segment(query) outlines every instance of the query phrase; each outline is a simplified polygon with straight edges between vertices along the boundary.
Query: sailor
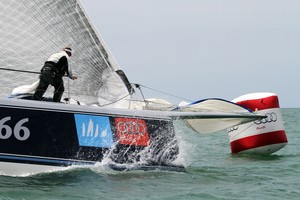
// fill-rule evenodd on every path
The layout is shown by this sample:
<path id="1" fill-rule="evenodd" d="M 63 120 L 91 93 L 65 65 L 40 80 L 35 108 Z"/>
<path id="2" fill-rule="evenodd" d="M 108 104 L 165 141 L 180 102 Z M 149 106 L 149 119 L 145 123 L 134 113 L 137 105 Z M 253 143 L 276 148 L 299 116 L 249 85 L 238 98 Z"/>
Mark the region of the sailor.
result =
<path id="1" fill-rule="evenodd" d="M 60 52 L 54 54 L 50 56 L 46 62 L 41 70 L 40 81 L 38 86 L 33 96 L 34 101 L 35 100 L 43 100 L 42 96 L 46 91 L 49 85 L 50 85 L 54 86 L 55 90 L 53 96 L 53 101 L 56 102 L 60 102 L 61 99 L 64 91 L 64 88 L 63 77 L 66 73 L 69 78 L 73 80 L 77 79 L 77 76 L 73 75 L 70 67 L 69 66 L 68 61 L 72 54 L 72 50 L 70 47 L 66 47 Z"/>

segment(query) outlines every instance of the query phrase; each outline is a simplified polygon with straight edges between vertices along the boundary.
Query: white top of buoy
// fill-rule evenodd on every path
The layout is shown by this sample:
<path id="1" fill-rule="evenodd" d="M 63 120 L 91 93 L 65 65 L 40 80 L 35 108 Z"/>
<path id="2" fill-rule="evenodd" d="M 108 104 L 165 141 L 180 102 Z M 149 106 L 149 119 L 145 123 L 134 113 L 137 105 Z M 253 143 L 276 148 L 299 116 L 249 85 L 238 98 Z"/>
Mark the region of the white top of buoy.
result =
<path id="1" fill-rule="evenodd" d="M 268 92 L 261 92 L 259 93 L 252 93 L 246 94 L 236 98 L 233 100 L 231 101 L 234 102 L 234 103 L 243 101 L 248 100 L 252 100 L 264 98 L 272 96 L 277 96 L 276 94 Z"/>

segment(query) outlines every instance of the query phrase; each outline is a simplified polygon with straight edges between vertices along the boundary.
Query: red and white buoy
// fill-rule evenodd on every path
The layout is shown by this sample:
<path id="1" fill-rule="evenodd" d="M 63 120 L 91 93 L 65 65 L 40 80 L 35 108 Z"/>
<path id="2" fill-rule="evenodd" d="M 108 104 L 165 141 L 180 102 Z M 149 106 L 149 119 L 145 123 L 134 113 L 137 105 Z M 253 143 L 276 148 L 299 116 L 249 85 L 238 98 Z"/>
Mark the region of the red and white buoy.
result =
<path id="1" fill-rule="evenodd" d="M 263 119 L 233 127 L 228 130 L 228 134 L 232 153 L 251 153 L 264 155 L 271 154 L 277 151 L 285 146 L 288 142 L 283 123 L 279 105 L 279 101 L 277 95 L 272 93 L 252 93 L 245 95 L 241 96 L 233 100 L 233 102 L 244 107 L 254 111 L 259 114 L 265 115 L 268 117 Z"/>

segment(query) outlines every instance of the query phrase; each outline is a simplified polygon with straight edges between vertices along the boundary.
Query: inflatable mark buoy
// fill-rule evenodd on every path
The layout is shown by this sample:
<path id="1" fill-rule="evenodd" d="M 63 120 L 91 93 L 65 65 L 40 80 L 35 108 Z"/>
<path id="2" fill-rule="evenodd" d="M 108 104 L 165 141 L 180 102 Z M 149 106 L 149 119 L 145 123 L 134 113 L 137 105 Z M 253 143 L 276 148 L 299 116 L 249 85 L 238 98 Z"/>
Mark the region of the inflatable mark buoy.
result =
<path id="1" fill-rule="evenodd" d="M 256 112 L 259 114 L 266 115 L 267 117 L 263 119 L 233 127 L 228 130 L 228 134 L 230 142 L 231 152 L 235 154 L 236 153 L 250 153 L 264 155 L 272 154 L 285 146 L 288 142 L 284 127 L 282 120 L 279 104 L 279 101 L 277 95 L 272 93 L 253 93 L 241 96 L 233 100 L 233 102 L 244 107 Z"/>

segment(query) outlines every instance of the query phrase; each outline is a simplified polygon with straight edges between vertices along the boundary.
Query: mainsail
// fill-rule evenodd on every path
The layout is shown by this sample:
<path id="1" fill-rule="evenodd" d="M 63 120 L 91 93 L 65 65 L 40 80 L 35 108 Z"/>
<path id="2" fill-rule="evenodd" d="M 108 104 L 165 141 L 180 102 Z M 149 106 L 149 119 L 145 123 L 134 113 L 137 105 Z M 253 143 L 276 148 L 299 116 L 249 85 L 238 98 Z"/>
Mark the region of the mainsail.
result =
<path id="1" fill-rule="evenodd" d="M 0 3 L 1 10 L 0 15 L 0 66 L 1 70 L 0 77 L 3 83 L 0 94 L 2 96 L 8 96 L 15 87 L 26 84 L 31 84 L 38 80 L 38 74 L 21 72 L 16 74 L 16 71 L 24 71 L 39 72 L 47 58 L 52 54 L 67 46 L 73 48 L 73 54 L 70 61 L 73 73 L 78 75 L 77 81 L 71 81 L 69 86 L 66 85 L 68 81 L 65 78 L 65 98 L 68 93 L 75 99 L 90 104 L 108 105 L 116 102 L 121 99 L 129 98 L 131 89 L 127 79 L 108 49 L 100 35 L 96 31 L 84 10 L 79 0 L 13 0 L 5 1 L 1 0 Z M 51 96 L 52 92 L 47 94 Z"/>

